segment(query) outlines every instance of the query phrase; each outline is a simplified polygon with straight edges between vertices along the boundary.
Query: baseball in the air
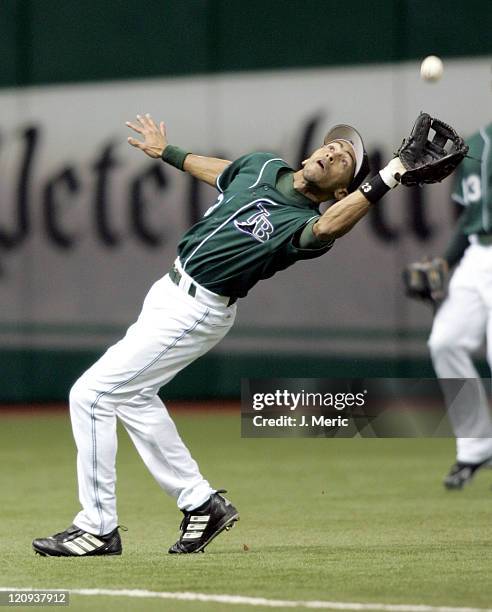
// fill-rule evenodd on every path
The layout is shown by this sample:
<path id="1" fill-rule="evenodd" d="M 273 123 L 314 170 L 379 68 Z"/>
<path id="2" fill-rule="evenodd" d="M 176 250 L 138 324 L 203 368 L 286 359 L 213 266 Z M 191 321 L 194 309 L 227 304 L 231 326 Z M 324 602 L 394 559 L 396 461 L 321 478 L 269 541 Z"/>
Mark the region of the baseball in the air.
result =
<path id="1" fill-rule="evenodd" d="M 443 73 L 443 64 L 442 60 L 438 57 L 434 55 L 430 55 L 425 58 L 422 62 L 420 70 L 421 78 L 426 81 L 431 82 L 436 82 L 442 77 Z"/>

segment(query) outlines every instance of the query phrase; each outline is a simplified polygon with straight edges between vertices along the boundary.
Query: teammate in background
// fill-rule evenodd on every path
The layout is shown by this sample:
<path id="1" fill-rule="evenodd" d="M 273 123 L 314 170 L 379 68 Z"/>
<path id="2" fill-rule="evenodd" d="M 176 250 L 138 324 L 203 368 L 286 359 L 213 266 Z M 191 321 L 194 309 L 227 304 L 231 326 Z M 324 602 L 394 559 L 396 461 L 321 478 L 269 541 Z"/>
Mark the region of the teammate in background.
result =
<path id="1" fill-rule="evenodd" d="M 367 156 L 360 134 L 348 125 L 335 126 L 326 136 L 323 144 L 295 172 L 284 160 L 267 153 L 252 153 L 233 161 L 199 156 L 168 144 L 164 124 L 156 125 L 148 114 L 126 124 L 144 139 L 129 138 L 129 143 L 149 156 L 164 161 L 217 188 L 220 196 L 202 220 L 187 231 L 178 245 L 178 257 L 169 272 L 151 287 L 137 321 L 130 327 L 125 337 L 110 349 L 75 383 L 69 396 L 73 432 L 78 451 L 77 464 L 81 510 L 67 530 L 33 542 L 34 551 L 46 556 L 76 556 L 121 554 L 115 493 L 116 419 L 120 418 L 152 475 L 166 492 L 175 498 L 184 515 L 179 540 L 168 550 L 172 554 L 201 552 L 213 538 L 240 518 L 237 509 L 203 478 L 158 395 L 158 390 L 190 363 L 208 351 L 227 334 L 235 319 L 237 299 L 244 297 L 255 284 L 300 260 L 316 258 L 328 252 L 336 239 L 347 233 L 387 191 L 396 186 L 406 170 L 398 156 L 358 189 L 368 172 Z M 419 140 L 412 141 L 411 157 L 418 161 L 430 127 L 420 121 Z M 318 210 L 320 202 L 338 200 L 321 216 Z"/>
<path id="2" fill-rule="evenodd" d="M 436 375 L 440 378 L 453 378 L 476 379 L 476 384 L 467 385 L 457 398 L 447 398 L 451 420 L 455 431 L 457 451 L 456 462 L 443 482 L 447 489 L 460 489 L 471 480 L 476 471 L 492 460 L 492 425 L 487 394 L 472 360 L 472 355 L 487 340 L 487 361 L 492 367 L 492 158 L 491 153 L 492 123 L 481 129 L 467 140 L 470 158 L 464 160 L 457 173 L 452 199 L 463 207 L 455 233 L 443 257 L 449 269 L 458 264 L 450 283 L 447 297 L 437 312 L 428 343 Z"/>

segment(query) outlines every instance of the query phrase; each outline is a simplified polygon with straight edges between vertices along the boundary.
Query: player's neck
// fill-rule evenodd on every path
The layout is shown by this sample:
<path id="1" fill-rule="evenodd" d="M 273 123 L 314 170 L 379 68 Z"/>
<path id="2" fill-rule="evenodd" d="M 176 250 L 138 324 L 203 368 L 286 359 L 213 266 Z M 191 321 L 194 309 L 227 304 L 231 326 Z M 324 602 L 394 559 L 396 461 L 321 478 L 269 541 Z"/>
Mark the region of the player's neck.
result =
<path id="1" fill-rule="evenodd" d="M 333 196 L 317 188 L 317 186 L 312 183 L 307 182 L 304 177 L 302 170 L 300 170 L 293 173 L 293 185 L 294 189 L 302 194 L 306 197 L 314 202 L 319 203 L 324 202 L 332 198 Z"/>

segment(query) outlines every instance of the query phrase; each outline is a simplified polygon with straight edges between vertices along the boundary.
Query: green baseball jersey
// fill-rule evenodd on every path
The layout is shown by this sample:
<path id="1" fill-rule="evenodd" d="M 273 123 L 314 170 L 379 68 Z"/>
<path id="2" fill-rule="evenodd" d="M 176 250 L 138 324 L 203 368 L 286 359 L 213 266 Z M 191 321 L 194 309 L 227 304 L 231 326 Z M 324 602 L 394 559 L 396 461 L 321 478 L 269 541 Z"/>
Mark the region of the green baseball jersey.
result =
<path id="1" fill-rule="evenodd" d="M 452 194 L 452 199 L 465 207 L 462 228 L 465 235 L 476 234 L 487 234 L 492 233 L 492 157 L 491 153 L 492 129 L 492 123 L 481 129 L 467 140 L 470 158 L 466 157 L 457 169 L 454 190 Z"/>
<path id="2" fill-rule="evenodd" d="M 275 188 L 279 174 L 293 171 L 285 161 L 269 153 L 253 153 L 239 158 L 227 167 L 217 179 L 217 188 L 220 193 L 217 201 L 205 214 L 204 218 L 186 232 L 178 246 L 178 254 L 184 270 L 199 284 L 217 294 L 234 297 L 244 297 L 259 280 L 268 278 L 299 260 L 317 257 L 327 252 L 334 243 L 329 243 L 318 249 L 301 249 L 296 246 L 295 238 L 308 222 L 320 215 L 318 205 L 293 189 L 287 195 Z"/>

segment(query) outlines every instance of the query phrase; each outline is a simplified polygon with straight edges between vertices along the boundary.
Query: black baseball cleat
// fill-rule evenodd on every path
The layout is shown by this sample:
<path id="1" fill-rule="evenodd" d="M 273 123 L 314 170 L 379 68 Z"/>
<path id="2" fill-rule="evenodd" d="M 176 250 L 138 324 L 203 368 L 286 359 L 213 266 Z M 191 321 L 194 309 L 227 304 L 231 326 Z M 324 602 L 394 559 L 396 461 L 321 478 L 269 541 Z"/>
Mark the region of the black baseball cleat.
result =
<path id="1" fill-rule="evenodd" d="M 203 552 L 206 546 L 218 535 L 223 531 L 231 529 L 235 522 L 239 520 L 239 514 L 236 508 L 224 497 L 219 493 L 225 493 L 225 490 L 220 490 L 211 495 L 210 499 L 198 508 L 191 511 L 187 511 L 183 510 L 184 517 L 180 525 L 181 535 L 178 541 L 167 551 L 172 554 L 182 554 Z"/>
<path id="2" fill-rule="evenodd" d="M 490 457 L 479 463 L 472 463 L 456 462 L 451 468 L 443 483 L 446 489 L 451 490 L 461 490 L 465 485 L 470 483 L 476 472 L 490 462 Z"/>
<path id="3" fill-rule="evenodd" d="M 76 527 L 78 526 L 73 525 L 66 530 L 49 537 L 37 539 L 33 540 L 32 545 L 36 553 L 45 556 L 61 556 L 74 557 L 104 555 L 121 555 L 122 551 L 122 547 L 118 527 L 106 535 L 102 536 L 96 536 Z"/>

